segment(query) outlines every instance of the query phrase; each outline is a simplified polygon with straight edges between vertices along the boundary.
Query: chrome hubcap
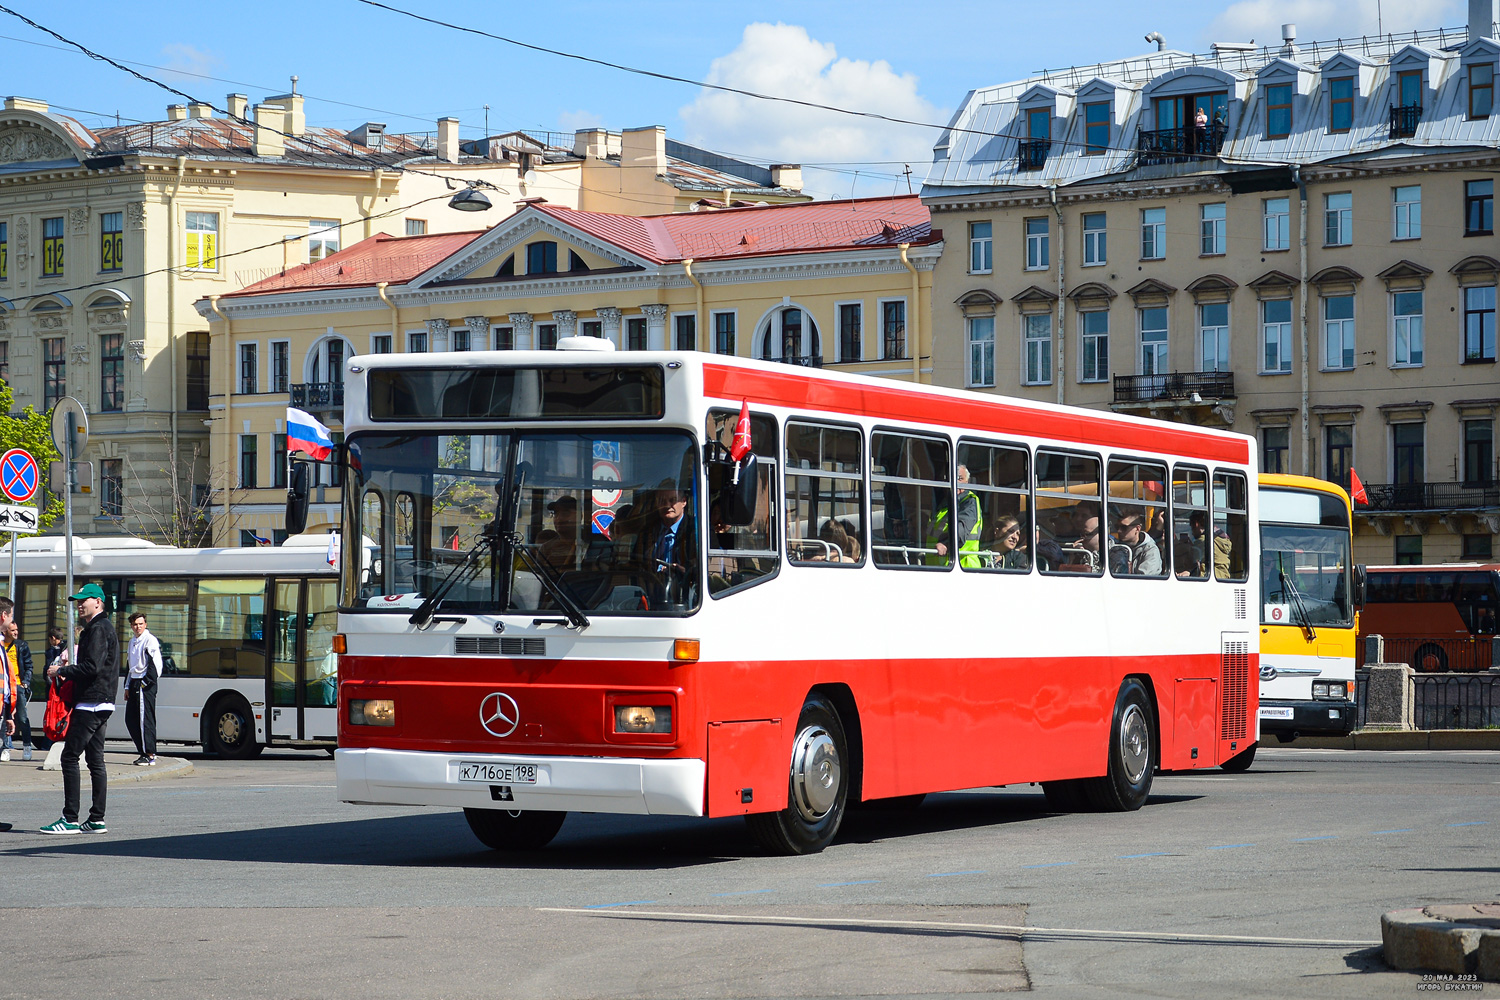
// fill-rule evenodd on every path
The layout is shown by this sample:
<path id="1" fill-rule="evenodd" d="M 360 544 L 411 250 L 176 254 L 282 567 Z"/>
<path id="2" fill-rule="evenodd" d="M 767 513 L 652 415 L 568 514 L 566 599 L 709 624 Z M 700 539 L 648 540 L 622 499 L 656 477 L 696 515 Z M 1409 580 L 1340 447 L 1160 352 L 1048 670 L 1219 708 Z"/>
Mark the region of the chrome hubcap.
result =
<path id="1" fill-rule="evenodd" d="M 842 770 L 836 744 L 826 729 L 813 725 L 801 731 L 795 744 L 792 763 L 792 780 L 793 804 L 802 818 L 814 823 L 827 815 L 837 802 L 842 780 Z"/>
<path id="2" fill-rule="evenodd" d="M 1145 716 L 1137 704 L 1128 704 L 1126 708 L 1121 723 L 1120 737 L 1121 747 L 1121 762 L 1127 781 L 1133 785 L 1140 782 L 1148 767 L 1150 754 L 1149 731 Z"/>
<path id="3" fill-rule="evenodd" d="M 235 745 L 242 739 L 244 728 L 244 722 L 236 712 L 228 711 L 220 715 L 218 727 L 218 733 L 221 740 L 228 745 Z"/>

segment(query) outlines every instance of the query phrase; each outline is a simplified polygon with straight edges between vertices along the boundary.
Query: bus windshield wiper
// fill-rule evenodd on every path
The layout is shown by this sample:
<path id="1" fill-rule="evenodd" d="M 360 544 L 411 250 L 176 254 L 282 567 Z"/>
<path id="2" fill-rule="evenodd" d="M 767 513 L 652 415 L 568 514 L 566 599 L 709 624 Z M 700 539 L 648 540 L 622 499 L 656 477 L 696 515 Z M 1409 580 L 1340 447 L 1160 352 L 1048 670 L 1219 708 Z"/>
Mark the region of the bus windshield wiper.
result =
<path id="1" fill-rule="evenodd" d="M 1283 568 L 1278 570 L 1284 593 L 1290 596 L 1294 612 L 1299 619 L 1309 641 L 1316 639 L 1316 632 L 1311 622 L 1309 614 L 1294 580 L 1289 577 Z"/>
<path id="2" fill-rule="evenodd" d="M 429 596 L 409 618 L 409 623 L 423 629 L 429 625 L 441 601 L 460 578 L 467 575 L 465 571 L 475 564 L 475 560 L 482 548 L 493 543 L 494 538 L 482 534 L 478 542 L 471 548 L 462 561 L 449 572 Z"/>
<path id="3" fill-rule="evenodd" d="M 554 575 L 552 568 L 536 558 L 535 554 L 525 545 L 515 533 L 509 535 L 509 548 L 515 551 L 548 593 L 562 607 L 572 628 L 581 629 L 588 627 L 591 623 L 582 609 Z"/>

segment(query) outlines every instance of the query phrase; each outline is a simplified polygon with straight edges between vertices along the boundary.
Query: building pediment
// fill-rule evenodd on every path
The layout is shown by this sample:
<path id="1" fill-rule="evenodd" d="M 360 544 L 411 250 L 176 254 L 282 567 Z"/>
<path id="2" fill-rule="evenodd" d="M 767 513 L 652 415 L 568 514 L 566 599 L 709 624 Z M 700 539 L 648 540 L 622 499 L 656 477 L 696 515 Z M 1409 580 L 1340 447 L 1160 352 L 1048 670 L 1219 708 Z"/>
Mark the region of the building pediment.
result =
<path id="1" fill-rule="evenodd" d="M 1055 293 L 1035 285 L 1032 285 L 1012 297 L 1012 302 L 1020 305 L 1042 303 L 1055 303 L 1058 297 Z"/>
<path id="2" fill-rule="evenodd" d="M 1091 302 L 1101 302 L 1105 304 L 1117 297 L 1118 293 L 1110 286 L 1101 282 L 1089 282 L 1080 285 L 1068 292 L 1068 297 L 1076 303 Z"/>
<path id="3" fill-rule="evenodd" d="M 1143 281 L 1127 290 L 1127 293 L 1139 302 L 1143 299 L 1154 298 L 1166 298 L 1176 293 L 1176 288 L 1157 279 L 1151 278 Z"/>
<path id="4" fill-rule="evenodd" d="M 1247 283 L 1247 287 L 1254 289 L 1262 297 L 1283 297 L 1290 294 L 1291 289 L 1296 287 L 1300 283 L 1297 278 L 1282 271 L 1273 269 Z"/>
<path id="5" fill-rule="evenodd" d="M 966 308 L 981 308 L 987 306 L 992 307 L 1004 301 L 1001 296 L 986 288 L 977 288 L 966 292 L 955 300 L 956 304 Z"/>
<path id="6" fill-rule="evenodd" d="M 1467 277 L 1486 277 L 1493 278 L 1500 270 L 1500 260 L 1486 255 L 1472 255 L 1463 259 L 1449 269 L 1449 272 L 1457 276 L 1462 280 Z"/>
<path id="7" fill-rule="evenodd" d="M 1421 287 L 1427 277 L 1433 273 L 1430 269 L 1411 261 L 1404 259 L 1378 273 L 1376 277 L 1386 282 L 1388 287 L 1394 287 L 1398 285 Z"/>
<path id="8" fill-rule="evenodd" d="M 1023 108 L 1029 108 L 1041 106 L 1054 105 L 1060 97 L 1071 97 L 1073 92 L 1055 88 L 1045 84 L 1036 84 L 1026 90 L 1018 99 L 1019 106 Z"/>
<path id="9" fill-rule="evenodd" d="M 1212 294 L 1222 294 L 1226 295 L 1238 287 L 1238 283 L 1221 274 L 1209 274 L 1198 278 L 1186 286 L 1186 290 L 1196 296 L 1200 296 Z"/>
<path id="10" fill-rule="evenodd" d="M 591 268 L 610 267 L 654 267 L 655 263 L 561 222 L 528 206 L 460 251 L 411 282 L 413 288 L 435 283 L 493 278 L 509 257 L 516 256 L 514 266 L 517 274 L 524 277 L 524 257 L 526 244 L 550 238 L 558 243 L 557 260 L 560 275 L 568 273 L 568 252 L 577 252 Z"/>
<path id="11" fill-rule="evenodd" d="M 1363 280 L 1363 276 L 1352 269 L 1340 264 L 1324 268 L 1313 275 L 1308 279 L 1310 284 L 1320 286 L 1332 284 L 1352 284 Z"/>
<path id="12" fill-rule="evenodd" d="M 78 150 L 59 136 L 37 124 L 12 121 L 0 121 L 0 164 L 6 165 L 32 163 L 79 162 Z"/>

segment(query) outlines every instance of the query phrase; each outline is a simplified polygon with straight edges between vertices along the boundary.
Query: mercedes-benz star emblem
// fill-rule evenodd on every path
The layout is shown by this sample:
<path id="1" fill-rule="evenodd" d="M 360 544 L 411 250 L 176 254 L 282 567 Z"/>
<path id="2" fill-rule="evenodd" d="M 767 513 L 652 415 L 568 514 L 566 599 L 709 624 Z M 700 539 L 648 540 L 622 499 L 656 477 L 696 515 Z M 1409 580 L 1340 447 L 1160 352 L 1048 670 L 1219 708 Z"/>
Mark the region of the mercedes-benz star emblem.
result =
<path id="1" fill-rule="evenodd" d="M 502 692 L 492 692 L 483 699 L 480 708 L 480 721 L 484 728 L 495 737 L 502 738 L 507 737 L 515 731 L 519 723 L 519 708 L 514 698 Z"/>

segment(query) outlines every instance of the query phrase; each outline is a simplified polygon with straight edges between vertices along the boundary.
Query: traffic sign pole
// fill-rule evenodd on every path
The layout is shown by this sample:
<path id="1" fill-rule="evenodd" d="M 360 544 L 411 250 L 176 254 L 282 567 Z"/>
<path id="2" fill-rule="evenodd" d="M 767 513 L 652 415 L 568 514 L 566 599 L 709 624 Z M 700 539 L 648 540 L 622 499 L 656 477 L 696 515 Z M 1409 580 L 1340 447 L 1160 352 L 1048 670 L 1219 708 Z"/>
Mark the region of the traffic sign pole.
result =
<path id="1" fill-rule="evenodd" d="M 34 456 L 22 449 L 17 448 L 0 455 L 0 493 L 7 499 L 23 505 L 35 495 L 40 485 L 40 474 Z M 13 602 L 17 601 L 16 584 L 16 553 L 19 530 L 11 530 L 10 565 L 8 595 Z M 11 519 L 8 511 L 2 524 L 9 527 Z"/>
<path id="2" fill-rule="evenodd" d="M 69 651 L 69 663 L 75 662 L 75 606 L 70 596 L 74 593 L 73 566 L 73 538 L 72 501 L 74 472 L 73 465 L 75 460 L 74 445 L 77 434 L 76 417 L 71 411 L 66 416 L 66 447 L 64 457 L 66 464 L 64 504 L 65 510 L 65 545 L 66 612 L 67 629 L 64 639 L 64 649 Z"/>

